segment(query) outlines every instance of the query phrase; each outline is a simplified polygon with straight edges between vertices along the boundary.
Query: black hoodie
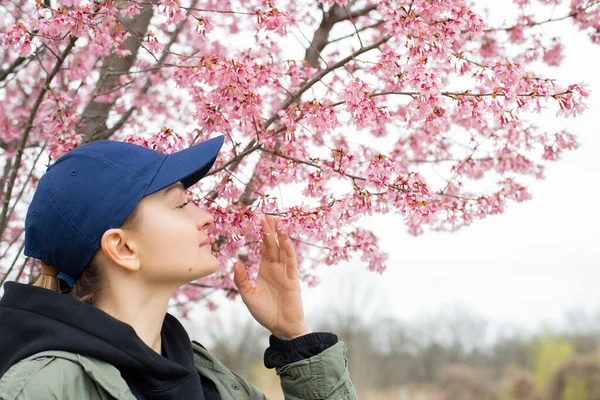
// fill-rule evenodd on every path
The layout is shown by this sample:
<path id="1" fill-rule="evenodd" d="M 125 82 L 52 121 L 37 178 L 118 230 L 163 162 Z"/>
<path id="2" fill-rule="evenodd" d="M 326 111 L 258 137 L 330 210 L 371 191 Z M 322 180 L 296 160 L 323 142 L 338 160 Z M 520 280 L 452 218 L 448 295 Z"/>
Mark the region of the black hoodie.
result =
<path id="1" fill-rule="evenodd" d="M 111 316 L 98 308 L 73 299 L 69 296 L 34 286 L 13 282 L 6 282 L 4 286 L 5 292 L 0 302 L 0 377 L 13 365 L 28 356 L 47 350 L 60 350 L 92 356 L 112 364 L 119 370 L 137 399 L 208 399 L 219 398 L 213 383 L 199 374 L 194 365 L 191 341 L 182 325 L 175 317 L 166 313 L 161 332 L 163 355 L 157 353 L 142 341 L 131 326 Z"/>
<path id="2" fill-rule="evenodd" d="M 4 294 L 0 301 L 0 377 L 14 364 L 31 355 L 48 350 L 61 350 L 90 356 L 106 361 L 118 369 L 137 399 L 184 399 L 221 400 L 213 382 L 199 374 L 193 363 L 193 352 L 190 339 L 180 322 L 172 315 L 166 313 L 161 332 L 162 356 L 157 353 L 143 342 L 131 326 L 111 316 L 98 308 L 76 300 L 69 296 L 46 289 L 15 282 L 5 282 Z M 265 352 L 264 361 L 266 368 L 276 368 L 316 355 L 339 341 L 336 334 L 325 332 L 315 332 L 290 340 L 281 340 L 272 335 L 268 338 L 270 346 Z"/>

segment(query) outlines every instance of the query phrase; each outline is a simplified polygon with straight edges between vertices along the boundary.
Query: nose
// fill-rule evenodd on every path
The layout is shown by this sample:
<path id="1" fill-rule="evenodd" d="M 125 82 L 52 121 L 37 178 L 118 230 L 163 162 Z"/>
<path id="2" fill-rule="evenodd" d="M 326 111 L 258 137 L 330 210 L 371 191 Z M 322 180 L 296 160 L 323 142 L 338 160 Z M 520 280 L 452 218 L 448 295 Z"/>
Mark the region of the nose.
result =
<path id="1" fill-rule="evenodd" d="M 209 227 L 214 224 L 214 218 L 211 213 L 207 212 L 206 210 L 201 207 L 196 207 L 198 214 L 197 225 L 199 230 L 203 230 L 208 228 Z"/>

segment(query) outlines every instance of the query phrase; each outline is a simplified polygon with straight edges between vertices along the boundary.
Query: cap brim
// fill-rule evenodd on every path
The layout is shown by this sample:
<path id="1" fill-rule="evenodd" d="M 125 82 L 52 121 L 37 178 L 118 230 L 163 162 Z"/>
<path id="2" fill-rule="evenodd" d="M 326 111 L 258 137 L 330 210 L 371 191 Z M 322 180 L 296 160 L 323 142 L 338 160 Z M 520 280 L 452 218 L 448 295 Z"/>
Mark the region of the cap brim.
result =
<path id="1" fill-rule="evenodd" d="M 201 179 L 209 172 L 215 161 L 224 141 L 223 135 L 205 141 L 167 156 L 147 190 L 145 196 L 163 189 L 179 181 L 183 183 L 185 190 Z"/>

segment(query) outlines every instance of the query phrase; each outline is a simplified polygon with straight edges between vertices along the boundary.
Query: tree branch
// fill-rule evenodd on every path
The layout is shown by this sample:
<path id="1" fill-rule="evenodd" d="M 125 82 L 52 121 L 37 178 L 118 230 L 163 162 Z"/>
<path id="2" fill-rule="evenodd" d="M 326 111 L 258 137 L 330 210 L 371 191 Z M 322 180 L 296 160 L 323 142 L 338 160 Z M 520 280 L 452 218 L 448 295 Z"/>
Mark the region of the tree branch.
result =
<path id="1" fill-rule="evenodd" d="M 306 51 L 304 60 L 312 67 L 316 69 L 320 67 L 318 60 L 321 52 L 329 42 L 328 43 L 329 34 L 335 24 L 345 20 L 351 19 L 366 15 L 373 10 L 376 9 L 376 5 L 371 5 L 359 10 L 352 12 L 348 12 L 345 6 L 342 6 L 336 3 L 325 13 L 323 15 L 323 19 L 313 35 L 313 39 Z"/>
<path id="2" fill-rule="evenodd" d="M 33 127 L 33 122 L 46 93 L 49 89 L 54 76 L 58 73 L 64 61 L 73 48 L 78 38 L 71 35 L 69 42 L 57 61 L 49 75 L 47 77 L 33 106 L 17 151 L 7 191 L 4 197 L 2 212 L 0 219 L 0 237 L 2 236 L 8 224 L 8 220 L 7 216 L 9 204 L 13 189 L 21 164 L 22 155 L 30 132 Z"/>
<path id="3" fill-rule="evenodd" d="M 2 81 L 20 65 L 28 58 L 22 57 L 20 57 L 16 59 L 13 62 L 6 70 L 0 71 L 0 82 Z"/>
<path id="4" fill-rule="evenodd" d="M 600 1 L 594 1 L 587 5 L 587 6 L 580 9 L 562 17 L 556 18 L 550 18 L 546 20 L 526 23 L 527 24 L 519 24 L 508 27 L 502 28 L 493 28 L 485 29 L 484 32 L 505 31 L 510 31 L 515 29 L 518 27 L 530 27 L 542 25 L 547 23 L 556 22 L 575 17 L 582 13 L 584 13 L 590 8 L 596 5 L 600 4 Z"/>
<path id="5" fill-rule="evenodd" d="M 24 62 L 28 60 L 31 60 L 36 57 L 43 53 L 47 47 L 44 43 L 36 49 L 32 54 L 27 57 L 19 57 L 12 62 L 5 70 L 0 71 L 0 83 L 9 75 L 14 72 L 14 70 Z M 36 32 L 38 31 L 34 31 L 34 33 Z"/>
<path id="6" fill-rule="evenodd" d="M 138 38 L 143 37 L 147 30 L 151 19 L 153 15 L 153 9 L 152 4 L 158 1 L 153 1 L 144 4 L 141 8 L 141 12 L 132 19 L 130 30 L 134 33 L 125 40 L 125 48 L 131 52 L 129 56 L 122 57 L 115 53 L 105 58 L 102 65 L 100 72 L 101 77 L 98 82 L 91 102 L 86 106 L 82 115 L 77 129 L 77 133 L 82 135 L 84 144 L 85 143 L 99 139 L 93 136 L 106 137 L 107 128 L 106 123 L 110 111 L 114 106 L 114 102 L 107 103 L 94 101 L 98 93 L 107 92 L 119 85 L 119 79 L 118 75 L 108 75 L 108 72 L 115 71 L 128 71 L 135 61 L 141 42 Z"/>
<path id="7" fill-rule="evenodd" d="M 267 120 L 263 128 L 265 130 L 276 120 L 279 118 L 278 113 L 280 110 L 284 110 L 300 98 L 302 94 L 312 87 L 317 82 L 318 82 L 325 76 L 336 69 L 341 67 L 351 60 L 364 53 L 376 48 L 391 39 L 392 35 L 386 35 L 378 41 L 367 47 L 361 48 L 350 55 L 327 68 L 323 70 L 310 80 L 305 83 L 297 92 L 289 96 L 282 106 Z M 252 139 L 242 152 L 224 165 L 212 171 L 209 175 L 214 174 L 231 165 L 230 171 L 235 173 L 235 170 L 244 157 L 262 146 L 257 144 L 257 140 Z M 213 200 L 218 196 L 216 188 L 207 196 Z M 277 131 L 284 131 L 284 128 Z M 252 176 L 254 179 L 255 173 Z"/>
<path id="8" fill-rule="evenodd" d="M 350 61 L 362 54 L 379 47 L 379 46 L 392 38 L 392 35 L 386 35 L 376 42 L 366 47 L 360 49 L 343 59 L 325 69 L 304 84 L 293 96 L 289 96 L 287 100 L 283 104 L 264 124 L 265 131 L 275 120 L 279 119 L 278 112 L 286 109 L 293 103 L 300 98 L 302 94 L 312 87 L 315 83 L 319 81 L 329 73 L 343 66 Z"/>
<path id="9" fill-rule="evenodd" d="M 309 46 L 306 51 L 304 60 L 314 68 L 320 69 L 319 59 L 321 59 L 326 66 L 325 71 L 330 69 L 325 59 L 323 59 L 320 53 L 328 43 L 329 34 L 334 25 L 339 22 L 350 19 L 355 29 L 356 34 L 358 35 L 358 30 L 352 19 L 365 15 L 377 7 L 374 5 L 370 5 L 358 11 L 350 13 L 346 6 L 342 6 L 338 4 L 334 4 L 324 15 L 320 25 L 315 32 Z M 243 204 L 249 205 L 254 202 L 251 189 L 254 182 L 259 181 L 259 177 L 254 170 L 245 190 L 238 200 Z M 293 103 L 300 101 L 300 96 L 292 96 L 288 98 L 293 100 L 283 108 L 286 108 Z M 265 129 L 272 123 L 267 121 Z M 359 36 L 361 50 L 363 47 L 362 42 Z M 349 6 L 353 5 L 354 1 L 347 5 Z M 280 145 L 278 139 L 276 146 Z M 306 38 L 301 30 L 300 33 Z M 214 191 L 212 195 L 217 195 Z"/>
<path id="10" fill-rule="evenodd" d="M 357 30 L 356 32 L 343 36 L 331 40 L 326 44 L 328 45 L 332 43 L 346 39 L 352 37 L 360 32 L 366 31 L 366 30 L 378 27 L 379 26 L 385 22 L 385 21 L 381 20 L 371 25 L 365 26 Z"/>
<path id="11" fill-rule="evenodd" d="M 24 233 L 25 229 L 23 229 L 19 232 L 20 233 L 13 238 L 13 239 L 8 245 L 6 249 L 2 255 L 1 254 L 0 259 L 3 259 L 8 253 L 14 244 L 19 240 L 23 233 Z"/>
<path id="12" fill-rule="evenodd" d="M 25 181 L 22 185 L 19 194 L 15 200 L 8 214 L 7 218 L 9 221 L 20 200 L 26 188 L 29 181 L 33 175 L 36 166 L 48 143 L 48 139 L 47 138 L 42 147 L 39 151 L 37 156 L 32 165 Z"/>
<path id="13" fill-rule="evenodd" d="M 23 250 L 25 243 L 25 241 L 23 241 L 11 265 L 8 270 L 5 274 L 0 282 L 0 289 L 4 283 L 7 279 L 9 275 L 12 271 L 13 270 L 15 265 Z M 17 279 L 18 281 L 18 277 L 22 274 L 24 267 L 29 259 L 28 257 L 25 262 L 22 266 L 19 272 Z"/>
<path id="14" fill-rule="evenodd" d="M 158 61 L 158 65 L 155 69 L 160 69 L 167 57 L 171 46 L 176 42 L 179 35 L 183 30 L 188 20 L 186 18 L 178 23 L 175 30 L 172 34 L 169 42 L 166 46 Z M 131 106 L 111 128 L 98 135 L 97 140 L 106 139 L 111 136 L 123 126 L 136 109 L 136 106 Z M 151 78 L 147 78 L 146 82 L 139 92 L 138 97 L 146 95 L 152 84 Z"/>
<path id="15" fill-rule="evenodd" d="M 439 93 L 442 95 L 450 98 L 463 97 L 499 97 L 503 96 L 502 93 L 498 93 L 494 92 L 490 93 L 471 93 L 467 91 L 463 92 L 453 92 L 448 91 Z M 516 94 L 515 96 L 520 97 L 545 97 L 547 96 L 555 98 L 558 96 L 562 96 L 573 92 L 570 90 L 565 90 L 563 92 L 545 95 L 533 92 L 527 93 Z M 369 96 L 373 97 L 391 95 L 403 95 L 413 97 L 420 95 L 420 92 L 414 92 L 410 91 L 402 92 L 388 91 L 390 92 L 383 92 L 370 94 Z M 337 105 L 344 103 L 345 102 L 338 102 L 334 104 Z"/>
<path id="16" fill-rule="evenodd" d="M 5 160 L 4 171 L 2 176 L 0 179 L 0 193 L 3 194 L 5 193 L 4 189 L 8 178 L 10 174 L 11 170 L 12 163 L 12 159 L 11 159 L 7 157 Z"/>
<path id="17" fill-rule="evenodd" d="M 349 19 L 351 22 L 353 26 L 359 42 L 360 46 L 360 48 L 364 47 L 362 40 L 360 37 L 358 29 L 356 25 L 353 20 L 354 19 L 351 15 L 349 11 L 345 5 L 342 5 L 343 8 L 346 12 L 349 17 Z"/>
<path id="18" fill-rule="evenodd" d="M 281 158 L 283 158 L 294 162 L 303 164 L 322 170 L 320 166 L 314 163 L 302 160 L 297 159 L 289 156 L 284 155 L 280 153 L 266 149 L 261 147 L 260 150 Z M 338 168 L 332 168 L 332 170 L 338 174 L 343 177 L 347 177 L 353 180 L 367 181 L 367 179 L 363 177 L 351 174 L 347 174 Z M 412 192 L 411 190 L 407 190 L 394 185 L 383 184 L 387 187 L 393 189 L 402 191 L 408 193 Z"/>

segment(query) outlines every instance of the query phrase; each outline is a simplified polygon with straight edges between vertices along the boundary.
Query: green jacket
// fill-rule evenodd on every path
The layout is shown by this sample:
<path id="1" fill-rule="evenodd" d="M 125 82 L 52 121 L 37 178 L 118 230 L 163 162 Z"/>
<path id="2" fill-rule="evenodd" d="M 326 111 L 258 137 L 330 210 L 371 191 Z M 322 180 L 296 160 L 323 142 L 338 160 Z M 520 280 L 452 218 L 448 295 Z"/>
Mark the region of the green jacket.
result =
<path id="1" fill-rule="evenodd" d="M 118 369 L 108 363 L 95 358 L 63 351 L 44 351 L 22 360 L 10 368 L 0 379 L 0 400 L 28 400 L 49 399 L 72 400 L 136 400 Z M 286 400 L 315 400 L 319 399 L 336 400 L 348 400 L 357 399 L 357 395 L 349 376 L 345 343 L 339 342 L 315 356 L 276 369 Z M 267 398 L 262 393 L 216 359 L 202 346 L 193 340 L 194 363 L 200 374 L 214 382 L 222 400 L 263 400 Z"/>

